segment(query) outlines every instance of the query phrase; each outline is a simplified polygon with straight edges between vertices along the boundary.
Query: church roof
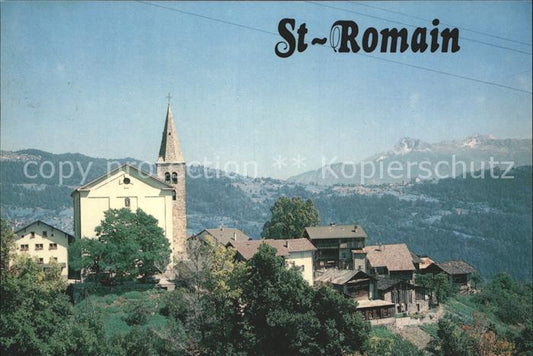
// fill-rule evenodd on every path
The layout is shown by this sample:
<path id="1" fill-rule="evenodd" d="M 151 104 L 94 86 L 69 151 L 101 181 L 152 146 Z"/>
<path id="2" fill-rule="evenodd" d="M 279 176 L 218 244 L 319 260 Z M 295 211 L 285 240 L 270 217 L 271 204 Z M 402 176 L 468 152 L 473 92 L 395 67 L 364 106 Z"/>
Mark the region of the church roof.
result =
<path id="1" fill-rule="evenodd" d="M 165 125 L 163 132 L 159 155 L 157 162 L 160 163 L 185 163 L 183 156 L 180 145 L 171 109 L 169 104 L 167 108 L 167 112 L 166 116 Z"/>
<path id="2" fill-rule="evenodd" d="M 136 177 L 144 181 L 154 183 L 159 186 L 166 190 L 173 190 L 174 188 L 170 185 L 161 180 L 138 168 L 130 164 L 123 164 L 123 165 L 99 177 L 94 180 L 89 182 L 84 185 L 79 187 L 72 192 L 71 196 L 77 192 L 88 190 L 112 176 L 120 171 L 124 171 L 130 174 L 132 173 L 136 175 Z"/>

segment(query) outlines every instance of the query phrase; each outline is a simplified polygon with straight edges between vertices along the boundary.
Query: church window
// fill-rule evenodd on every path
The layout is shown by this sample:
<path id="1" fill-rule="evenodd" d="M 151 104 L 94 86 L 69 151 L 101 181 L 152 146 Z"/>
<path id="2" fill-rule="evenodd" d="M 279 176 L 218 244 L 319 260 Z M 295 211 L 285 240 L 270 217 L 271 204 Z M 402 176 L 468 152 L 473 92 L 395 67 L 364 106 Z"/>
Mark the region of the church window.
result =
<path id="1" fill-rule="evenodd" d="M 172 175 L 172 183 L 176 184 L 178 181 L 178 177 L 176 172 L 173 172 Z"/>
<path id="2" fill-rule="evenodd" d="M 125 200 L 125 207 L 130 207 L 130 198 L 126 197 Z"/>
<path id="3" fill-rule="evenodd" d="M 130 184 L 131 181 L 130 178 L 126 178 L 128 177 L 124 178 L 123 183 L 126 184 Z"/>
<path id="4" fill-rule="evenodd" d="M 176 196 L 176 191 L 173 191 L 172 194 L 172 199 L 175 200 L 176 200 L 177 194 Z"/>
<path id="5" fill-rule="evenodd" d="M 170 174 L 171 173 L 167 172 L 165 174 L 165 182 L 170 183 Z"/>

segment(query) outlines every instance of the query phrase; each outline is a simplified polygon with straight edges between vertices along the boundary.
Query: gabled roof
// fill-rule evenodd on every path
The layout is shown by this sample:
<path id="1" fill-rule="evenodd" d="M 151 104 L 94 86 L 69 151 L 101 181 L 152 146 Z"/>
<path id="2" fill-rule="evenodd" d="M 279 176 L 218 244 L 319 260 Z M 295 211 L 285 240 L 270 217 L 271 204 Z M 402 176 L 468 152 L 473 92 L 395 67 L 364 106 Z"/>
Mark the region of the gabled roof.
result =
<path id="1" fill-rule="evenodd" d="M 366 238 L 368 237 L 366 233 L 363 228 L 359 225 L 353 224 L 355 225 L 334 225 L 324 226 L 306 227 L 304 234 L 308 236 L 311 240 L 320 239 L 343 238 Z"/>
<path id="2" fill-rule="evenodd" d="M 135 166 L 126 163 L 119 167 L 89 182 L 84 185 L 79 187 L 72 192 L 71 195 L 77 192 L 90 190 L 91 188 L 104 181 L 110 177 L 121 171 L 127 172 L 129 174 L 133 173 L 136 174 L 136 178 L 143 180 L 148 183 L 151 183 L 161 187 L 165 190 L 173 190 L 174 188 L 170 185 L 159 179 L 140 169 Z"/>
<path id="3" fill-rule="evenodd" d="M 29 228 L 31 226 L 35 224 L 41 224 L 46 226 L 66 235 L 68 237 L 73 238 L 73 235 L 69 234 L 70 233 L 65 232 L 58 228 L 44 222 L 40 220 L 37 220 L 15 231 L 15 233 L 18 237 L 18 233 Z"/>
<path id="4" fill-rule="evenodd" d="M 276 249 L 276 255 L 279 256 L 289 257 L 291 252 L 299 252 L 312 251 L 316 250 L 313 244 L 305 238 L 300 238 L 298 239 L 279 240 L 271 239 L 254 240 L 244 241 L 236 241 L 230 240 L 227 245 L 234 247 L 243 258 L 247 260 L 253 257 L 258 250 L 261 244 L 265 243 Z"/>
<path id="5" fill-rule="evenodd" d="M 240 256 L 241 255 L 243 259 L 248 260 L 252 258 L 258 251 L 260 245 L 268 242 L 264 240 L 250 240 L 248 241 L 231 241 L 226 245 L 234 247 Z M 268 243 L 268 244 L 276 249 L 276 256 L 282 256 L 286 257 L 290 255 L 289 251 L 281 242 L 280 244 Z"/>
<path id="6" fill-rule="evenodd" d="M 386 267 L 390 271 L 411 271 L 415 270 L 412 260 L 412 257 L 407 245 L 402 243 L 403 244 L 374 245 L 370 246 L 366 246 L 364 250 L 367 252 L 367 259 L 371 267 Z"/>
<path id="7" fill-rule="evenodd" d="M 317 275 L 314 280 L 317 283 L 329 283 L 339 285 L 343 285 L 353 280 L 368 280 L 373 278 L 371 276 L 362 271 L 331 268 L 327 269 L 321 273 L 317 271 Z"/>
<path id="8" fill-rule="evenodd" d="M 177 133 L 172 113 L 170 108 L 170 104 L 168 104 L 165 125 L 163 132 L 159 155 L 157 162 L 160 163 L 184 163 L 184 160 Z"/>
<path id="9" fill-rule="evenodd" d="M 250 237 L 245 234 L 245 233 L 238 229 L 234 228 L 220 227 L 222 228 L 206 229 L 197 234 L 196 236 L 199 237 L 205 233 L 209 234 L 217 242 L 223 245 L 227 245 L 231 241 L 247 241 L 251 239 Z"/>
<path id="10" fill-rule="evenodd" d="M 415 264 L 420 264 L 422 261 L 420 257 L 412 252 L 410 252 L 412 257 L 412 262 Z"/>
<path id="11" fill-rule="evenodd" d="M 447 261 L 438 263 L 434 263 L 439 267 L 446 273 L 450 275 L 466 274 L 475 272 L 475 268 L 474 268 L 464 261 L 462 260 L 453 260 L 451 261 Z"/>

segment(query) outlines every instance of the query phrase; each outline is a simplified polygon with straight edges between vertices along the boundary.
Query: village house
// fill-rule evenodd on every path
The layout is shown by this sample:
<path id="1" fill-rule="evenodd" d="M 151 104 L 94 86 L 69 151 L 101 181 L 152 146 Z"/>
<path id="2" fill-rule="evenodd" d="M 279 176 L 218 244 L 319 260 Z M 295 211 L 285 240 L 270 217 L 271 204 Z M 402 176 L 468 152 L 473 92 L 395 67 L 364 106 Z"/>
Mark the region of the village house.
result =
<path id="1" fill-rule="evenodd" d="M 366 267 L 369 272 L 379 276 L 387 276 L 391 278 L 409 281 L 413 281 L 416 269 L 414 264 L 412 255 L 407 246 L 408 245 L 401 243 L 403 244 L 385 244 L 365 246 L 364 250 L 366 253 Z"/>
<path id="2" fill-rule="evenodd" d="M 16 231 L 16 254 L 24 255 L 32 257 L 45 268 L 51 263 L 57 263 L 61 268 L 61 275 L 64 279 L 68 278 L 68 245 L 74 240 L 73 236 L 55 227 L 38 220 Z"/>
<path id="3" fill-rule="evenodd" d="M 452 261 L 438 262 L 433 262 L 428 266 L 424 269 L 423 273 L 430 273 L 434 274 L 443 273 L 447 275 L 451 284 L 455 287 L 462 289 L 470 289 L 472 280 L 472 275 L 475 271 L 475 268 L 470 265 L 462 260 L 450 260 Z"/>
<path id="4" fill-rule="evenodd" d="M 309 239 L 317 249 L 315 256 L 315 269 L 332 268 L 356 270 L 365 270 L 365 254 L 364 249 L 366 240 L 368 236 L 362 227 L 358 225 L 339 225 L 331 224 L 327 226 L 306 227 L 302 237 Z"/>
<path id="5" fill-rule="evenodd" d="M 341 270 L 334 268 L 316 271 L 314 280 L 316 284 L 328 284 L 338 291 L 358 301 L 363 300 L 375 299 L 375 278 L 372 276 L 362 271 L 354 270 Z"/>
<path id="6" fill-rule="evenodd" d="M 406 244 L 379 244 L 381 245 L 366 246 L 365 250 L 367 253 L 367 268 L 369 272 L 377 277 L 376 287 L 377 291 L 377 298 L 390 302 L 394 304 L 398 313 L 403 312 L 414 313 L 424 311 L 429 309 L 429 297 L 425 295 L 425 290 L 415 284 L 415 274 L 420 265 L 421 261 L 418 256 L 410 252 Z"/>
<path id="7" fill-rule="evenodd" d="M 232 240 L 228 242 L 227 246 L 235 249 L 237 253 L 237 260 L 247 261 L 253 257 L 257 252 L 261 244 L 265 243 L 274 248 L 277 256 L 282 256 L 285 260 L 285 264 L 287 268 L 293 268 L 299 271 L 304 279 L 312 286 L 314 283 L 314 269 L 313 260 L 316 249 L 310 241 L 305 238 L 297 238 L 295 239 L 267 239 L 259 240 L 237 241 Z"/>
<path id="8" fill-rule="evenodd" d="M 247 241 L 252 239 L 239 229 L 234 228 L 220 227 L 221 228 L 205 229 L 198 233 L 190 237 L 190 239 L 197 239 L 200 241 L 204 241 L 208 237 L 218 244 L 225 246 L 231 241 Z"/>

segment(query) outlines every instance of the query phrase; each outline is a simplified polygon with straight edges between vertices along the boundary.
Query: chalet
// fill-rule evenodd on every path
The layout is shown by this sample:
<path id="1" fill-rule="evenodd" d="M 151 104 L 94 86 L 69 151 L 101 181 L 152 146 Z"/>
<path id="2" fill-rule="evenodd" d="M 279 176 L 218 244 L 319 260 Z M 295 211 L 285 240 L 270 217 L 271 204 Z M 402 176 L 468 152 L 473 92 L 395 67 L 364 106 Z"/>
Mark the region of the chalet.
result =
<path id="1" fill-rule="evenodd" d="M 238 241 L 230 240 L 227 245 L 235 249 L 237 253 L 237 259 L 245 261 L 253 257 L 258 250 L 260 245 L 265 243 L 274 248 L 277 256 L 282 256 L 285 260 L 285 265 L 289 268 L 295 268 L 301 273 L 303 278 L 311 285 L 313 285 L 314 266 L 313 264 L 314 254 L 316 250 L 315 246 L 306 238 L 298 238 L 296 239 L 274 239 L 252 240 Z"/>
<path id="2" fill-rule="evenodd" d="M 414 281 L 415 266 L 413 263 L 413 258 L 406 244 L 389 244 L 387 245 L 382 244 L 378 245 L 365 246 L 364 251 L 366 252 L 367 272 L 380 276 L 387 276 L 391 278 L 409 281 Z"/>
<path id="3" fill-rule="evenodd" d="M 60 265 L 62 270 L 61 274 L 63 278 L 68 278 L 68 245 L 75 240 L 73 236 L 53 226 L 38 220 L 16 231 L 16 253 L 35 258 L 44 268 L 48 267 L 50 263 L 56 263 Z"/>
<path id="4" fill-rule="evenodd" d="M 207 229 L 203 230 L 197 234 L 192 236 L 191 238 L 195 238 L 201 241 L 205 241 L 205 239 L 208 235 L 213 241 L 224 246 L 225 246 L 231 241 L 247 241 L 252 239 L 239 229 L 234 228 L 220 227 L 221 228 Z"/>
<path id="5" fill-rule="evenodd" d="M 472 275 L 475 271 L 475 269 L 463 260 L 454 260 L 450 261 L 442 262 L 436 264 L 449 278 L 450 282 L 461 289 L 466 288 L 470 288 L 471 284 L 471 279 Z"/>
<path id="6" fill-rule="evenodd" d="M 424 311 L 429 309 L 429 300 L 423 288 L 417 286 L 409 281 L 387 277 L 378 278 L 376 285 L 377 293 L 377 297 L 382 300 L 393 303 L 398 313 L 404 312 L 413 313 Z"/>
<path id="7" fill-rule="evenodd" d="M 328 284 L 338 291 L 356 300 L 364 300 L 373 299 L 375 295 L 375 278 L 362 271 L 350 270 L 341 270 L 332 268 L 319 271 L 318 270 L 315 276 L 315 284 Z"/>
<path id="8" fill-rule="evenodd" d="M 359 225 L 339 225 L 331 224 L 327 226 L 306 227 L 302 236 L 308 239 L 316 246 L 317 250 L 315 257 L 315 269 L 332 268 L 360 270 L 364 271 L 365 262 L 365 254 L 364 249 L 366 240 L 368 237 L 363 228 Z"/>

